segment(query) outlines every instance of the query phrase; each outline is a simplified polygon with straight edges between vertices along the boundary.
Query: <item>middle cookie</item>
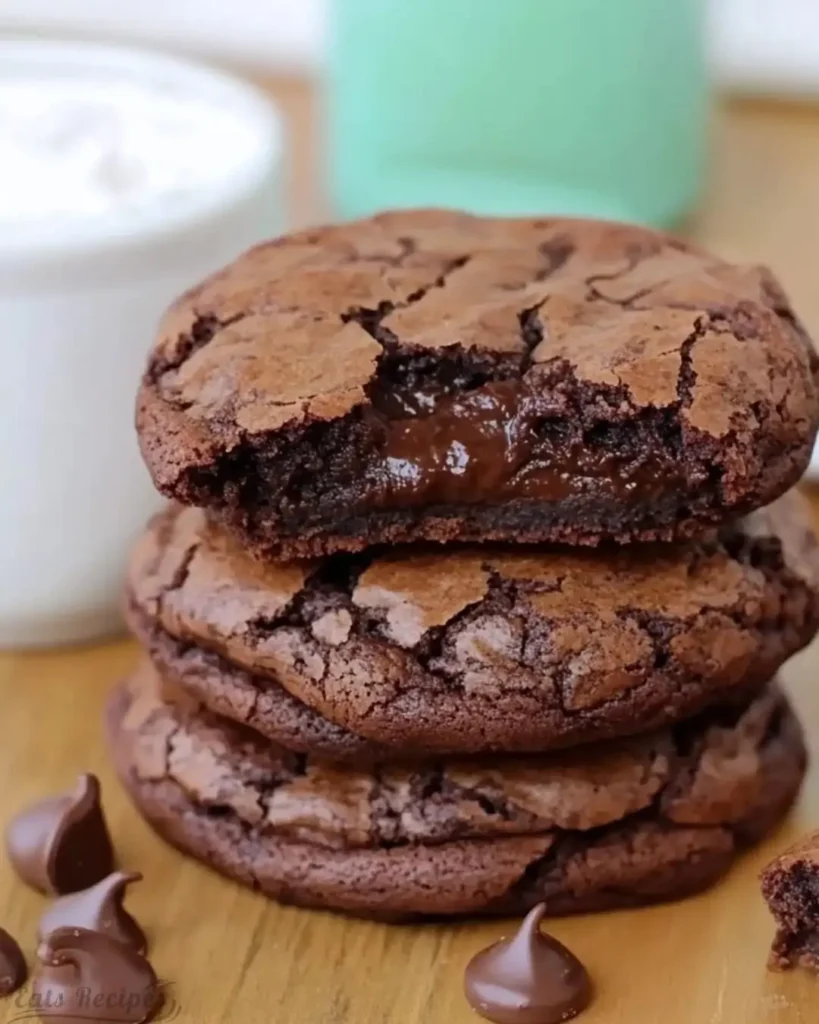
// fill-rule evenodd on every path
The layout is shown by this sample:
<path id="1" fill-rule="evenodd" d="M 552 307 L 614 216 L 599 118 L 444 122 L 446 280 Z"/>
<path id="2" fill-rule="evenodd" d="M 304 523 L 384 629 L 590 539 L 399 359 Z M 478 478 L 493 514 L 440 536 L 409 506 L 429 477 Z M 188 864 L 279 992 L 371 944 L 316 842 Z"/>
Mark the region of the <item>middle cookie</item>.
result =
<path id="1" fill-rule="evenodd" d="M 335 556 L 308 563 L 264 565 L 253 560 L 195 509 L 170 508 L 154 520 L 132 556 L 127 590 L 131 625 L 162 671 L 213 710 L 248 725 L 287 747 L 341 759 L 382 756 L 384 749 L 409 754 L 538 751 L 647 730 L 686 717 L 710 705 L 743 698 L 772 677 L 782 663 L 811 639 L 819 626 L 819 554 L 804 501 L 793 493 L 708 540 L 686 545 L 595 551 L 486 547 Z"/>

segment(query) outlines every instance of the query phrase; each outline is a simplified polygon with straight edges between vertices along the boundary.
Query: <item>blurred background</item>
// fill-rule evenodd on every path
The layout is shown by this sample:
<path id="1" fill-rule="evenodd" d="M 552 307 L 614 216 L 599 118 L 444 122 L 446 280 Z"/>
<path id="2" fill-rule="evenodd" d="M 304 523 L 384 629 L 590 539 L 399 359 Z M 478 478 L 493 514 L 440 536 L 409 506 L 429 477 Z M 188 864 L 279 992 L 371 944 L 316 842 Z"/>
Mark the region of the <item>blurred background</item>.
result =
<path id="1" fill-rule="evenodd" d="M 452 205 L 480 212 L 590 214 L 675 228 L 731 260 L 768 263 L 778 273 L 814 336 L 819 336 L 819 0 L 230 0 L 0 0 L 0 311 L 5 323 L 5 373 L 0 385 L 0 430 L 26 439 L 0 456 L 6 487 L 0 514 L 0 647 L 92 636 L 114 627 L 123 552 L 157 500 L 142 468 L 132 433 L 132 395 L 159 315 L 175 295 L 252 243 L 286 228 L 403 205 Z M 85 40 L 148 47 L 148 56 L 128 56 L 124 50 L 71 51 L 69 82 L 87 72 L 81 101 L 47 69 L 55 53 L 3 49 L 5 39 L 33 42 Z M 54 86 L 33 91 L 29 116 L 15 91 L 28 62 Z M 266 102 L 219 75 L 209 77 L 208 65 L 257 88 Z M 162 52 L 202 63 L 204 70 L 161 61 Z M 34 214 L 28 221 L 15 206 L 17 188 Z M 193 142 L 186 164 L 174 143 L 184 136 Z M 70 209 L 74 189 L 95 215 Z M 54 505 L 63 515 L 55 530 Z"/>
<path id="2" fill-rule="evenodd" d="M 703 9 L 708 75 L 718 102 L 711 107 L 709 161 L 693 211 L 706 214 L 705 240 L 730 256 L 733 252 L 777 263 L 802 302 L 811 302 L 813 289 L 799 245 L 819 223 L 819 188 L 811 188 L 812 160 L 819 163 L 819 122 L 810 106 L 819 102 L 819 4 L 814 0 L 623 0 L 617 3 L 578 0 L 576 20 L 565 32 L 579 43 L 583 22 L 594 9 L 631 12 L 636 27 L 643 11 L 659 11 L 670 24 L 685 10 Z M 156 46 L 216 62 L 259 81 L 279 102 L 290 130 L 288 222 L 294 226 L 329 214 L 327 176 L 319 160 L 319 144 L 326 156 L 326 135 L 318 131 L 314 82 L 321 79 L 334 54 L 334 18 L 365 18 L 380 7 L 387 19 L 398 17 L 400 6 L 424 8 L 416 20 L 427 46 L 451 7 L 456 23 L 462 0 L 402 5 L 391 0 L 191 0 L 0 0 L 0 36 L 28 34 L 123 41 Z M 512 25 L 525 35 L 528 19 L 547 26 L 551 8 L 566 6 L 561 0 L 516 0 L 504 5 L 477 0 L 476 8 L 508 8 Z M 382 70 L 376 58 L 380 47 L 391 63 L 402 56 L 395 32 L 380 40 L 384 23 L 363 30 L 362 48 L 373 62 L 372 77 Z M 539 43 L 544 62 L 555 62 L 555 49 L 545 37 Z M 639 46 L 646 55 L 655 41 L 649 36 L 639 36 Z M 486 75 L 486 67 L 462 68 L 467 77 Z M 424 82 L 425 66 L 420 57 L 414 72 Z M 572 60 L 571 46 L 562 50 L 561 59 Z M 543 96 L 544 106 L 555 100 Z M 376 102 L 379 88 L 369 97 Z M 426 77 L 429 101 L 432 88 Z"/>
<path id="3" fill-rule="evenodd" d="M 55 30 L 133 39 L 148 43 L 181 48 L 273 72 L 313 72 L 321 63 L 326 43 L 327 4 L 333 0 L 232 0 L 229 5 L 221 0 L 1 0 L 0 27 L 5 30 Z M 717 82 L 732 89 L 819 96 L 819 6 L 812 0 L 710 0 L 710 30 L 713 65 Z"/>

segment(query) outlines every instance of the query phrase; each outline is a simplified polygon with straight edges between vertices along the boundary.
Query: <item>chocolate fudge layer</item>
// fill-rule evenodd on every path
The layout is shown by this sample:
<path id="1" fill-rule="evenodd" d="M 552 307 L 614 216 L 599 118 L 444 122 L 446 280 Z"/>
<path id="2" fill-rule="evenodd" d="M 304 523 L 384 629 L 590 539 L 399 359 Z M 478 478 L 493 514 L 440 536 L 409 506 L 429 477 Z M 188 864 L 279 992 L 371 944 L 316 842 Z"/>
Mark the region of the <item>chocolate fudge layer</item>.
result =
<path id="1" fill-rule="evenodd" d="M 761 879 L 763 895 L 776 921 L 777 929 L 769 960 L 769 967 L 782 970 L 798 966 L 819 972 L 819 832 L 814 832 L 776 858 L 764 871 Z"/>
<path id="2" fill-rule="evenodd" d="M 332 556 L 309 563 L 263 564 L 249 557 L 227 533 L 208 524 L 202 511 L 172 507 L 155 519 L 132 555 L 128 587 L 131 626 L 162 669 L 217 712 L 250 725 L 291 749 L 345 759 L 367 754 L 374 744 L 405 755 L 435 752 L 535 751 L 636 732 L 685 717 L 708 705 L 743 698 L 770 679 L 782 662 L 812 638 L 819 624 L 819 554 L 804 499 L 794 492 L 711 538 L 683 546 L 604 550 L 491 547 Z"/>
<path id="3" fill-rule="evenodd" d="M 291 558 L 412 540 L 588 543 L 685 538 L 770 502 L 796 482 L 807 465 L 819 414 L 814 350 L 775 278 L 764 268 L 732 265 L 670 237 L 637 227 L 587 221 L 486 219 L 445 211 L 407 211 L 297 233 L 257 247 L 180 299 L 163 319 L 138 399 L 138 426 L 144 455 L 159 489 L 182 502 L 211 509 L 258 554 Z"/>
<path id="4" fill-rule="evenodd" d="M 421 765 L 386 764 L 363 770 L 337 768 L 275 747 L 256 733 L 211 714 L 189 700 L 169 704 L 157 674 L 146 664 L 111 697 L 108 724 L 110 747 L 122 779 L 141 812 L 164 838 L 219 870 L 282 901 L 385 916 L 518 913 L 544 900 L 550 913 L 569 913 L 678 897 L 710 884 L 726 869 L 740 846 L 770 829 L 792 802 L 804 772 L 805 754 L 799 727 L 782 695 L 771 686 L 743 710 L 704 716 L 672 729 L 559 754 L 534 757 L 449 758 Z"/>

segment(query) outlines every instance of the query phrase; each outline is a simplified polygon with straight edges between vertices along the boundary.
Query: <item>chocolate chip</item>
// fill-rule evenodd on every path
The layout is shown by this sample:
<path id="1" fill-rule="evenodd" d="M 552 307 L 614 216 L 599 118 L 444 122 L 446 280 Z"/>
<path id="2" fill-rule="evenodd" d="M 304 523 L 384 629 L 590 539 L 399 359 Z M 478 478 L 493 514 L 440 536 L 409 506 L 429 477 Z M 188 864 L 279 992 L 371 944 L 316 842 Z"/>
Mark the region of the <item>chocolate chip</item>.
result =
<path id="1" fill-rule="evenodd" d="M 139 952 L 144 952 L 147 944 L 145 935 L 138 923 L 122 906 L 126 887 L 132 883 L 143 879 L 140 873 L 119 871 L 111 874 L 95 885 L 82 891 L 66 895 L 55 901 L 41 919 L 39 934 L 41 940 L 60 928 L 80 928 L 100 932 L 112 938 L 131 946 Z"/>
<path id="2" fill-rule="evenodd" d="M 14 938 L 0 927 L 0 996 L 5 997 L 19 989 L 25 981 L 28 973 L 26 963 L 20 947 Z"/>
<path id="3" fill-rule="evenodd" d="M 16 871 L 23 881 L 42 892 L 62 894 L 85 889 L 106 877 L 113 869 L 113 849 L 101 806 L 99 782 L 93 774 L 82 774 L 73 792 L 43 800 L 23 810 L 8 824 L 5 834 L 7 853 Z"/>
<path id="4" fill-rule="evenodd" d="M 163 995 L 156 974 L 148 961 L 134 949 L 100 932 L 79 928 L 58 928 L 39 945 L 37 952 L 38 962 L 32 988 L 33 1002 L 41 1019 L 60 1021 L 70 1024 L 81 1021 L 120 1022 L 124 1024 L 139 1024 L 150 1019 L 163 1003 Z"/>
<path id="5" fill-rule="evenodd" d="M 467 966 L 465 974 L 465 994 L 471 1006 L 484 1017 L 498 1024 L 559 1024 L 575 1017 L 588 1006 L 592 995 L 591 981 L 583 964 L 560 942 L 539 930 L 546 908 L 542 903 L 530 911 L 515 936 L 499 942 L 477 954 Z"/>

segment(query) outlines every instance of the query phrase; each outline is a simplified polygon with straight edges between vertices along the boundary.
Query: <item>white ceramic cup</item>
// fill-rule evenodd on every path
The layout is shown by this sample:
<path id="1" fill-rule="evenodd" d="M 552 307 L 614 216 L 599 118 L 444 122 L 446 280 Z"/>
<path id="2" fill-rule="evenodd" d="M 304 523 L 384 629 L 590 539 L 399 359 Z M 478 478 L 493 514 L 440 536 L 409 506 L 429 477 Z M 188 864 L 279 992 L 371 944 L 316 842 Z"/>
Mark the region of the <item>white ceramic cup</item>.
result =
<path id="1" fill-rule="evenodd" d="M 265 99 L 248 86 L 209 69 L 158 54 L 93 44 L 0 41 L 0 74 L 55 68 L 67 73 L 73 68 L 166 82 L 248 119 L 260 137 L 252 157 L 226 179 L 188 197 L 185 202 L 151 210 L 125 229 L 110 223 L 78 224 L 0 238 L 0 647 L 54 644 L 98 637 L 120 627 L 120 594 L 126 550 L 160 501 L 142 464 L 133 425 L 134 396 L 160 313 L 175 296 L 252 244 L 280 229 L 279 185 L 282 144 L 278 118 Z"/>

